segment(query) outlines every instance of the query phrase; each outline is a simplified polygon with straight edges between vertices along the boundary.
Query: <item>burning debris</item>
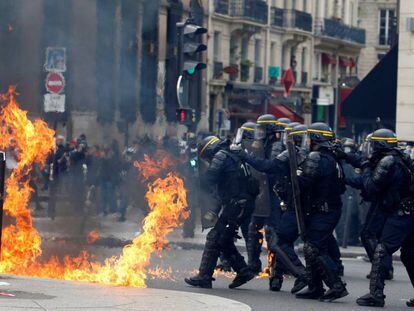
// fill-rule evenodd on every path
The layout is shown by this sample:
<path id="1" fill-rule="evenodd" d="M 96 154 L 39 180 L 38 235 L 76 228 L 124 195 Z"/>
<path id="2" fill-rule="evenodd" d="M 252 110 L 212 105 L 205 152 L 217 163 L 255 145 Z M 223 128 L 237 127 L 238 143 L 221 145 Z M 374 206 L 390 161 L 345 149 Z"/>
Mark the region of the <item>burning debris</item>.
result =
<path id="1" fill-rule="evenodd" d="M 13 224 L 9 225 L 3 229 L 3 236 L 2 259 L 0 263 L 0 272 L 21 275 L 93 282 L 116 285 L 144 287 L 147 276 L 147 269 L 150 262 L 151 254 L 161 251 L 168 243 L 165 237 L 175 228 L 180 226 L 189 215 L 187 208 L 186 193 L 182 179 L 173 173 L 168 173 L 165 178 L 161 178 L 159 173 L 170 169 L 173 161 L 165 155 L 159 156 L 155 162 L 146 157 L 144 162 L 134 164 L 139 168 L 146 179 L 153 175 L 159 177 L 149 183 L 146 195 L 150 211 L 143 221 L 143 232 L 124 248 L 121 255 L 108 258 L 102 263 L 94 261 L 95 256 L 90 254 L 86 251 L 81 251 L 78 257 L 65 256 L 63 260 L 53 257 L 45 262 L 39 261 L 42 251 L 40 235 L 33 226 L 28 204 L 32 190 L 29 185 L 29 175 L 34 164 L 43 164 L 47 156 L 54 149 L 54 133 L 42 120 L 30 121 L 27 117 L 27 112 L 20 109 L 15 100 L 16 90 L 12 86 L 7 93 L 0 98 L 7 103 L 1 111 L 0 120 L 0 148 L 7 148 L 11 138 L 15 139 L 17 147 L 20 151 L 20 157 L 16 168 L 7 179 L 7 187 L 4 208 L 6 215 L 14 219 Z M 98 232 L 93 231 L 88 234 L 88 242 L 93 243 L 99 236 Z"/>

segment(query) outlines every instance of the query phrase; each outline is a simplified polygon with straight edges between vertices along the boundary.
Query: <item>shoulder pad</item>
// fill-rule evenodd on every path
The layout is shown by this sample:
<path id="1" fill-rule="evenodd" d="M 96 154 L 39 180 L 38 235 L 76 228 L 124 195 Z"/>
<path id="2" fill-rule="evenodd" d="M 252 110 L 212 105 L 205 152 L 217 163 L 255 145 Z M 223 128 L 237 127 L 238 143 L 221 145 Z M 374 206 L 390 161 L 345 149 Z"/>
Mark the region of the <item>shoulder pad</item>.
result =
<path id="1" fill-rule="evenodd" d="M 283 162 L 288 162 L 289 160 L 289 155 L 288 150 L 286 150 L 284 151 L 277 156 L 277 159 Z"/>
<path id="2" fill-rule="evenodd" d="M 303 163 L 303 174 L 310 176 L 315 177 L 319 175 L 319 164 L 321 157 L 320 153 L 318 152 L 311 152 L 308 156 Z"/>
<path id="3" fill-rule="evenodd" d="M 392 155 L 388 155 L 384 157 L 379 161 L 378 166 L 382 166 L 380 167 L 385 168 L 389 169 L 390 168 L 395 164 L 396 160 L 394 156 Z"/>
<path id="4" fill-rule="evenodd" d="M 284 151 L 285 149 L 282 143 L 283 142 L 278 141 L 272 144 L 271 153 L 271 157 L 274 158 L 276 157 Z"/>
<path id="5" fill-rule="evenodd" d="M 223 150 L 219 150 L 214 156 L 211 163 L 211 168 L 215 169 L 223 165 L 225 162 L 228 156 Z"/>
<path id="6" fill-rule="evenodd" d="M 319 162 L 321 158 L 321 156 L 320 152 L 314 151 L 312 152 L 310 152 L 308 156 L 309 159 L 313 161 Z"/>
<path id="7" fill-rule="evenodd" d="M 373 181 L 378 184 L 381 183 L 385 182 L 389 175 L 396 161 L 394 156 L 390 155 L 386 155 L 388 156 L 383 157 L 378 163 L 374 171 L 373 176 Z"/>

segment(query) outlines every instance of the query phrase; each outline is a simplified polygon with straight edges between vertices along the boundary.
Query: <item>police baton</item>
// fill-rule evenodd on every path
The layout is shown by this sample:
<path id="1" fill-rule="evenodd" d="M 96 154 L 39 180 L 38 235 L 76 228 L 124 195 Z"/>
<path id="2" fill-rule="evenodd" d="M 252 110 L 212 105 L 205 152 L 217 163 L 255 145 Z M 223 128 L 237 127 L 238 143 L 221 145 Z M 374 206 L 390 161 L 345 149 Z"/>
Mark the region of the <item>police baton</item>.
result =
<path id="1" fill-rule="evenodd" d="M 2 238 L 3 218 L 3 207 L 5 192 L 5 180 L 6 160 L 5 154 L 4 152 L 0 152 L 0 253 L 1 255 Z"/>

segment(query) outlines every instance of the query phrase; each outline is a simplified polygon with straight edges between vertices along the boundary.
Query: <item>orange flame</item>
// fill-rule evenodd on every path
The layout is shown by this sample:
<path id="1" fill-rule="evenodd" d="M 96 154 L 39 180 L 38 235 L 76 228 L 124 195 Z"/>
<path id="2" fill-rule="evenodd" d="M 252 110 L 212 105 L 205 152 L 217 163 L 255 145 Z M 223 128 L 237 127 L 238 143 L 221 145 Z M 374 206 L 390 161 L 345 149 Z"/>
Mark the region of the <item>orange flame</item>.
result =
<path id="1" fill-rule="evenodd" d="M 121 255 L 107 258 L 104 263 L 96 262 L 94 256 L 85 251 L 81 251 L 79 256 L 75 258 L 66 255 L 61 261 L 55 257 L 50 258 L 47 262 L 41 262 L 39 258 L 42 253 L 40 236 L 33 226 L 30 212 L 27 207 L 31 191 L 29 184 L 29 175 L 32 165 L 36 163 L 43 164 L 47 156 L 54 146 L 54 133 L 43 121 L 39 120 L 32 122 L 27 118 L 27 113 L 19 108 L 15 101 L 15 90 L 12 86 L 2 99 L 7 101 L 7 105 L 2 109 L 0 119 L 0 149 L 8 148 L 11 138 L 16 139 L 16 144 L 21 153 L 17 168 L 12 172 L 6 183 L 6 196 L 4 206 L 5 213 L 15 219 L 15 224 L 9 225 L 3 229 L 3 238 L 2 259 L 0 263 L 0 272 L 22 275 L 94 282 L 108 284 L 141 287 L 145 287 L 146 269 L 150 262 L 151 254 L 162 250 L 168 242 L 165 238 L 173 229 L 181 225 L 189 215 L 187 208 L 186 193 L 182 179 L 170 172 L 164 179 L 159 178 L 149 184 L 146 196 L 149 206 L 150 212 L 144 220 L 143 232 L 124 248 Z M 142 170 L 146 170 L 146 163 L 139 164 Z M 145 161 L 150 162 L 149 156 Z"/>
<path id="2" fill-rule="evenodd" d="M 144 156 L 144 161 L 142 162 L 135 161 L 134 166 L 139 169 L 141 173 L 145 180 L 152 178 L 161 176 L 164 172 L 173 170 L 176 168 L 176 164 L 172 156 L 168 153 L 162 150 L 157 150 L 152 160 L 146 153 Z"/>
<path id="3" fill-rule="evenodd" d="M 97 231 L 93 230 L 88 233 L 86 241 L 87 241 L 87 244 L 92 244 L 98 240 L 99 238 L 99 233 Z"/>

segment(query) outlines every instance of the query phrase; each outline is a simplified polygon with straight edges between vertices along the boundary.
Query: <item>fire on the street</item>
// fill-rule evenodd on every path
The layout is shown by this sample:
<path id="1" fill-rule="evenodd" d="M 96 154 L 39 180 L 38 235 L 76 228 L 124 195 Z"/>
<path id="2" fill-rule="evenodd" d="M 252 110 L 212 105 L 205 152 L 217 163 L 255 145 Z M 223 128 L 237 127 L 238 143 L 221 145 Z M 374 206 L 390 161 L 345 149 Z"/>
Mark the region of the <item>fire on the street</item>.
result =
<path id="1" fill-rule="evenodd" d="M 187 208 L 186 193 L 182 179 L 173 173 L 168 173 L 165 178 L 159 178 L 149 183 L 146 195 L 150 211 L 143 223 L 143 232 L 124 248 L 121 255 L 108 258 L 102 263 L 94 260 L 94 255 L 82 250 L 78 257 L 65 256 L 62 261 L 56 257 L 52 257 L 46 262 L 39 260 L 42 253 L 41 237 L 33 225 L 28 205 L 32 189 L 29 184 L 32 167 L 44 163 L 47 156 L 54 148 L 54 133 L 43 120 L 30 121 L 27 116 L 27 112 L 19 108 L 15 100 L 15 87 L 10 87 L 8 93 L 1 98 L 5 103 L 0 116 L 0 148 L 6 149 L 13 140 L 20 152 L 20 158 L 17 167 L 7 179 L 4 209 L 6 216 L 13 218 L 13 223 L 3 229 L 2 259 L 0 263 L 0 272 L 21 275 L 93 282 L 115 285 L 145 287 L 145 281 L 147 277 L 147 269 L 150 263 L 151 254 L 161 251 L 167 244 L 166 236 L 175 228 L 179 227 L 189 215 Z M 134 165 L 145 172 L 146 178 L 153 175 L 153 171 L 160 172 L 151 164 L 153 163 L 148 156 L 145 162 Z M 88 236 L 88 240 L 92 241 L 98 237 L 95 231 Z M 167 162 L 163 161 L 162 170 L 168 169 Z M 152 166 L 146 169 L 149 162 Z"/>

